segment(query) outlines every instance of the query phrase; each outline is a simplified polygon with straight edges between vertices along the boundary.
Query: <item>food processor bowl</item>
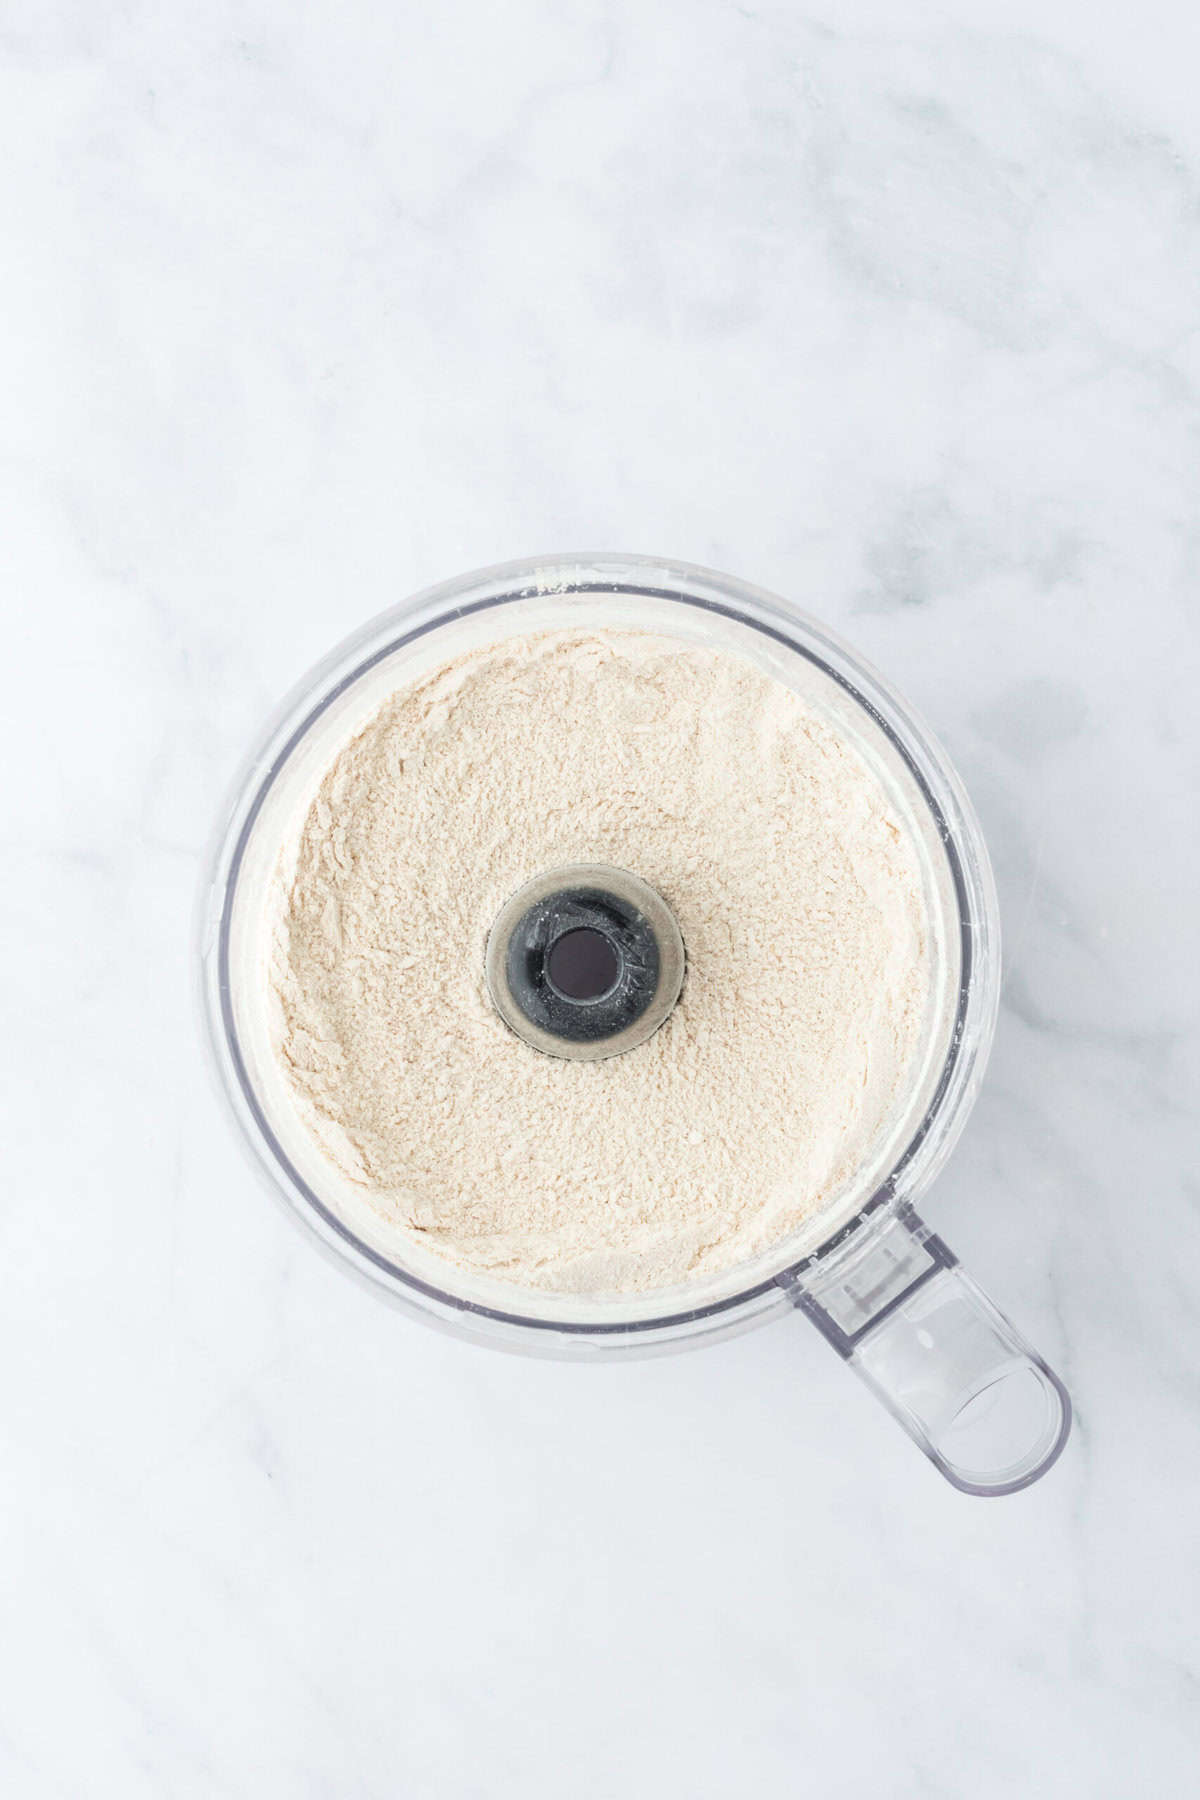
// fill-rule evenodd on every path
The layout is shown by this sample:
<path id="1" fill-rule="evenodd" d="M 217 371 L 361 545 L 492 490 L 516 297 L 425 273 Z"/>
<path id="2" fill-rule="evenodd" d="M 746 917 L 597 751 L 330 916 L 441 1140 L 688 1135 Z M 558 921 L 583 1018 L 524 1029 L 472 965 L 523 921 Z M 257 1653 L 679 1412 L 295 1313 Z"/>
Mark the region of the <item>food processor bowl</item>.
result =
<path id="1" fill-rule="evenodd" d="M 332 652 L 286 700 L 238 780 L 202 881 L 198 925 L 203 1014 L 218 1081 L 254 1161 L 288 1209 L 327 1250 L 408 1312 L 494 1347 L 588 1359 L 688 1348 L 796 1311 L 808 1317 L 950 1482 L 971 1494 L 1000 1495 L 1026 1486 L 1052 1466 L 1069 1432 L 1070 1406 L 1064 1385 L 921 1221 L 913 1207 L 951 1152 L 978 1090 L 997 1018 L 1000 966 L 998 910 L 986 848 L 969 802 L 947 758 L 920 719 L 859 656 L 817 622 L 776 597 L 721 574 L 647 557 L 580 554 L 501 565 L 429 588 L 371 622 Z M 869 762 L 919 848 L 935 975 L 919 1064 L 878 1143 L 853 1175 L 799 1230 L 750 1262 L 668 1290 L 589 1296 L 535 1290 L 458 1269 L 391 1228 L 331 1168 L 296 1115 L 272 1051 L 265 1002 L 270 884 L 280 881 L 280 847 L 297 833 L 329 762 L 390 693 L 469 648 L 512 635 L 574 626 L 646 630 L 748 657 L 823 713 Z"/>

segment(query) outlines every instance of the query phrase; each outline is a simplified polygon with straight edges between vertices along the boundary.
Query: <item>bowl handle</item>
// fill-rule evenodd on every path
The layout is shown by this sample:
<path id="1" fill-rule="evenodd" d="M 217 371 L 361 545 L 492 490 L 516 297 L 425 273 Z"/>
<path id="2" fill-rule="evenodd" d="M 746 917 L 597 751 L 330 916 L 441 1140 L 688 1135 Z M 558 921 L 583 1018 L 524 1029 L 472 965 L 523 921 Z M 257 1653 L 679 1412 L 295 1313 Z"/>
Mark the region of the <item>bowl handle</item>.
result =
<path id="1" fill-rule="evenodd" d="M 792 1298 L 948 1480 L 965 1493 L 984 1496 L 1008 1494 L 1030 1485 L 1049 1469 L 1062 1451 L 1070 1429 L 1071 1401 L 1060 1379 L 959 1265 L 952 1253 L 907 1205 L 873 1210 L 814 1257 L 780 1279 Z"/>

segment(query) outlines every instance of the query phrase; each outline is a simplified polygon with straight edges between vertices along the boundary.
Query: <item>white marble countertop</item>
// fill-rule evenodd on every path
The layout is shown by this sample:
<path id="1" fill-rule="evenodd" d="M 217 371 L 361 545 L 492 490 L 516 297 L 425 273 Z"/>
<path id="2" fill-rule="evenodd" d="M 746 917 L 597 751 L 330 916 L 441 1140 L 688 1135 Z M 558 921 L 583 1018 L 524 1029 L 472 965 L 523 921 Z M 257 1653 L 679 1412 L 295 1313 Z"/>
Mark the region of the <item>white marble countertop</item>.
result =
<path id="1" fill-rule="evenodd" d="M 1200 1753 L 1200 1235 L 1195 1164 L 1197 585 L 1200 580 L 1200 26 L 1179 0 L 1103 10 L 1074 0 L 790 6 L 596 0 L 441 7 L 18 3 L 0 12 L 0 556 L 8 649 L 3 800 L 7 1147 L 0 1219 L 0 1791 L 16 1800 L 50 1797 L 719 1797 L 780 1790 L 839 1800 L 1105 1800 L 1194 1794 Z M 967 777 L 994 850 L 1007 935 L 1006 999 L 990 1076 L 958 1153 L 924 1210 L 1070 1381 L 1079 1416 L 1063 1462 L 1027 1494 L 984 1503 L 953 1493 L 799 1321 L 686 1356 L 591 1370 L 493 1355 L 409 1323 L 326 1263 L 259 1191 L 205 1081 L 190 995 L 190 912 L 198 856 L 238 760 L 279 695 L 352 625 L 435 578 L 518 554 L 577 547 L 647 550 L 723 568 L 786 594 L 840 628 L 925 710 Z"/>

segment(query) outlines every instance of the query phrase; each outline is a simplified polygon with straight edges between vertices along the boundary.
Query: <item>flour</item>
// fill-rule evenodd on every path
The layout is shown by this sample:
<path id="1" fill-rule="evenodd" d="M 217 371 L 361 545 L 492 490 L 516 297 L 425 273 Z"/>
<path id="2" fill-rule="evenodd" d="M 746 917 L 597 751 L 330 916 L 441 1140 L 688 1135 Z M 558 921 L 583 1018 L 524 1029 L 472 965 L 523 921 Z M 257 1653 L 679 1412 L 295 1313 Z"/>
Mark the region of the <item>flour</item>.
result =
<path id="1" fill-rule="evenodd" d="M 923 1038 L 930 979 L 929 932 L 916 853 L 880 782 L 844 737 L 798 696 L 741 657 L 628 630 L 569 630 L 509 640 L 475 650 L 389 698 L 327 769 L 298 838 L 285 852 L 273 944 L 274 1047 L 298 1109 L 326 1157 L 385 1221 L 449 1263 L 528 1287 L 592 1294 L 649 1290 L 708 1275 L 767 1250 L 830 1200 L 877 1145 L 911 1079 Z M 678 1006 L 648 1043 L 603 1062 L 570 1062 L 532 1050 L 497 1018 L 484 983 L 485 940 L 500 906 L 534 874 L 571 863 L 608 863 L 643 877 L 670 905 L 686 943 L 687 973 Z"/>

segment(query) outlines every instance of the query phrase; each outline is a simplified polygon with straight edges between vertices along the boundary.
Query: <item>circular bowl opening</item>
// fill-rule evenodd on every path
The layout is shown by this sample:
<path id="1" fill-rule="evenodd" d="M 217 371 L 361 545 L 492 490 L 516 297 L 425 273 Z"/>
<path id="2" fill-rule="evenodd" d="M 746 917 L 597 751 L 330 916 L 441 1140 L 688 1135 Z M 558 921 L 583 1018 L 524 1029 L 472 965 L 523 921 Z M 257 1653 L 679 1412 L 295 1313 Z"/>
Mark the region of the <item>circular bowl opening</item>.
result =
<path id="1" fill-rule="evenodd" d="M 951 1149 L 978 1087 L 994 1024 L 998 992 L 998 936 L 994 890 L 981 834 L 953 770 L 920 720 L 857 655 L 816 622 L 771 595 L 711 572 L 648 558 L 568 555 L 469 574 L 416 597 L 371 623 L 331 654 L 286 702 L 243 774 L 201 892 L 200 931 L 205 1010 L 217 1073 L 253 1157 L 296 1217 L 343 1260 L 422 1316 L 511 1347 L 583 1353 L 685 1344 L 754 1322 L 789 1306 L 780 1278 L 867 1210 L 921 1192 Z M 818 1217 L 765 1254 L 713 1280 L 644 1294 L 590 1297 L 531 1292 L 500 1281 L 458 1281 L 454 1270 L 371 1218 L 352 1193 L 330 1186 L 319 1155 L 291 1120 L 249 1000 L 262 962 L 260 922 L 282 835 L 307 805 L 336 744 L 394 688 L 447 660 L 460 646 L 522 631 L 596 622 L 671 633 L 686 642 L 723 645 L 753 660 L 827 712 L 869 759 L 921 835 L 931 911 L 942 940 L 939 1008 L 918 1078 L 885 1137 Z M 606 972 L 597 960 L 589 977 L 562 969 L 563 983 L 595 984 Z"/>

